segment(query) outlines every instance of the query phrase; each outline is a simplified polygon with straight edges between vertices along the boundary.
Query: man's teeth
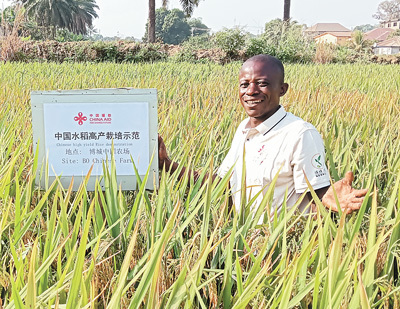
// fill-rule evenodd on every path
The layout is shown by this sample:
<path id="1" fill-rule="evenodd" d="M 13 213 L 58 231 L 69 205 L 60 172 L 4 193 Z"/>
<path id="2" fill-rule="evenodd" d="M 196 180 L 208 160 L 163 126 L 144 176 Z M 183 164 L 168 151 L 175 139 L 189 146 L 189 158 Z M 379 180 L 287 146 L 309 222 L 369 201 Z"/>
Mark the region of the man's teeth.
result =
<path id="1" fill-rule="evenodd" d="M 256 100 L 252 101 L 246 101 L 246 102 L 251 104 L 255 103 L 259 103 L 262 101 L 260 100 Z"/>

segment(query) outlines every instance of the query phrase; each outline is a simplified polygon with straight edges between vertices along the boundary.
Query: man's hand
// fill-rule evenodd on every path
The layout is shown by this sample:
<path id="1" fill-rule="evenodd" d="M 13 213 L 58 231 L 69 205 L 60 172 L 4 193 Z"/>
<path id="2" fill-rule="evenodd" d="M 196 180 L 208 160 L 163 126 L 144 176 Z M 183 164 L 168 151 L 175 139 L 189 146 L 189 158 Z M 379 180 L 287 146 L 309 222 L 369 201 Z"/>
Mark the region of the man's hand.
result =
<path id="1" fill-rule="evenodd" d="M 353 173 L 350 171 L 346 173 L 345 178 L 344 178 L 334 183 L 327 191 L 324 195 L 322 199 L 323 205 L 333 211 L 338 212 L 337 205 L 332 186 L 335 189 L 340 206 L 341 210 L 349 213 L 360 208 L 363 201 L 368 191 L 367 189 L 363 189 L 357 190 L 351 187 L 354 177 Z"/>
<path id="2" fill-rule="evenodd" d="M 168 156 L 167 152 L 166 147 L 162 138 L 159 134 L 158 137 L 158 153 L 159 169 L 162 170 L 165 164 L 167 171 L 169 168 L 169 166 L 171 162 Z"/>

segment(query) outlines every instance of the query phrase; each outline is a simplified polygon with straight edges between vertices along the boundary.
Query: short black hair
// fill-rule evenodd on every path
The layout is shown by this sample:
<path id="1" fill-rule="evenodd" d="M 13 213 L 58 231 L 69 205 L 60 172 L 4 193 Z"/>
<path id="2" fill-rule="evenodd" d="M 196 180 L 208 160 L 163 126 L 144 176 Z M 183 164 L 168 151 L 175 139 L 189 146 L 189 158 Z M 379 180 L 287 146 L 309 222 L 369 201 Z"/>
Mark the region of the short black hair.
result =
<path id="1" fill-rule="evenodd" d="M 266 54 L 260 54 L 250 58 L 243 63 L 243 65 L 247 63 L 254 62 L 272 63 L 281 73 L 282 77 L 282 84 L 284 81 L 285 74 L 284 70 L 284 67 L 281 61 L 277 58 L 273 56 Z"/>

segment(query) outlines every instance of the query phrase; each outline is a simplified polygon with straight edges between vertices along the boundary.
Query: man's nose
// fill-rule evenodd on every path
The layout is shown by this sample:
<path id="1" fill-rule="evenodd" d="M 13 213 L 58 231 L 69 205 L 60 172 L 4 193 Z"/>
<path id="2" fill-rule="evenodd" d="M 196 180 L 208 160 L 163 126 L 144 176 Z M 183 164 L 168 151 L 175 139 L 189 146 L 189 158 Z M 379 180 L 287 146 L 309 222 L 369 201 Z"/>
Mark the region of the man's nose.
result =
<path id="1" fill-rule="evenodd" d="M 257 83 L 249 83 L 249 84 L 246 90 L 246 94 L 248 95 L 252 95 L 257 94 L 259 93 L 259 89 Z"/>

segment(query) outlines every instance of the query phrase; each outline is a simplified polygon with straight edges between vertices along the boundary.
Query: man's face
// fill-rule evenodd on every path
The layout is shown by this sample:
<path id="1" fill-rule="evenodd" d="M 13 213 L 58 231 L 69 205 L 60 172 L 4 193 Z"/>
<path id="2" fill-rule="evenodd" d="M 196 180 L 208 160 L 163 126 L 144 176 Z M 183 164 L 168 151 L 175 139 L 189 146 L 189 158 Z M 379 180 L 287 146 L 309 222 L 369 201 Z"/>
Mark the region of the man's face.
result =
<path id="1" fill-rule="evenodd" d="M 250 124 L 252 128 L 263 122 L 275 113 L 279 105 L 280 97 L 284 95 L 288 88 L 288 84 L 282 82 L 282 74 L 276 65 L 270 62 L 253 61 L 244 64 L 239 74 L 239 84 L 240 82 L 239 94 L 241 103 L 250 119 Z"/>

